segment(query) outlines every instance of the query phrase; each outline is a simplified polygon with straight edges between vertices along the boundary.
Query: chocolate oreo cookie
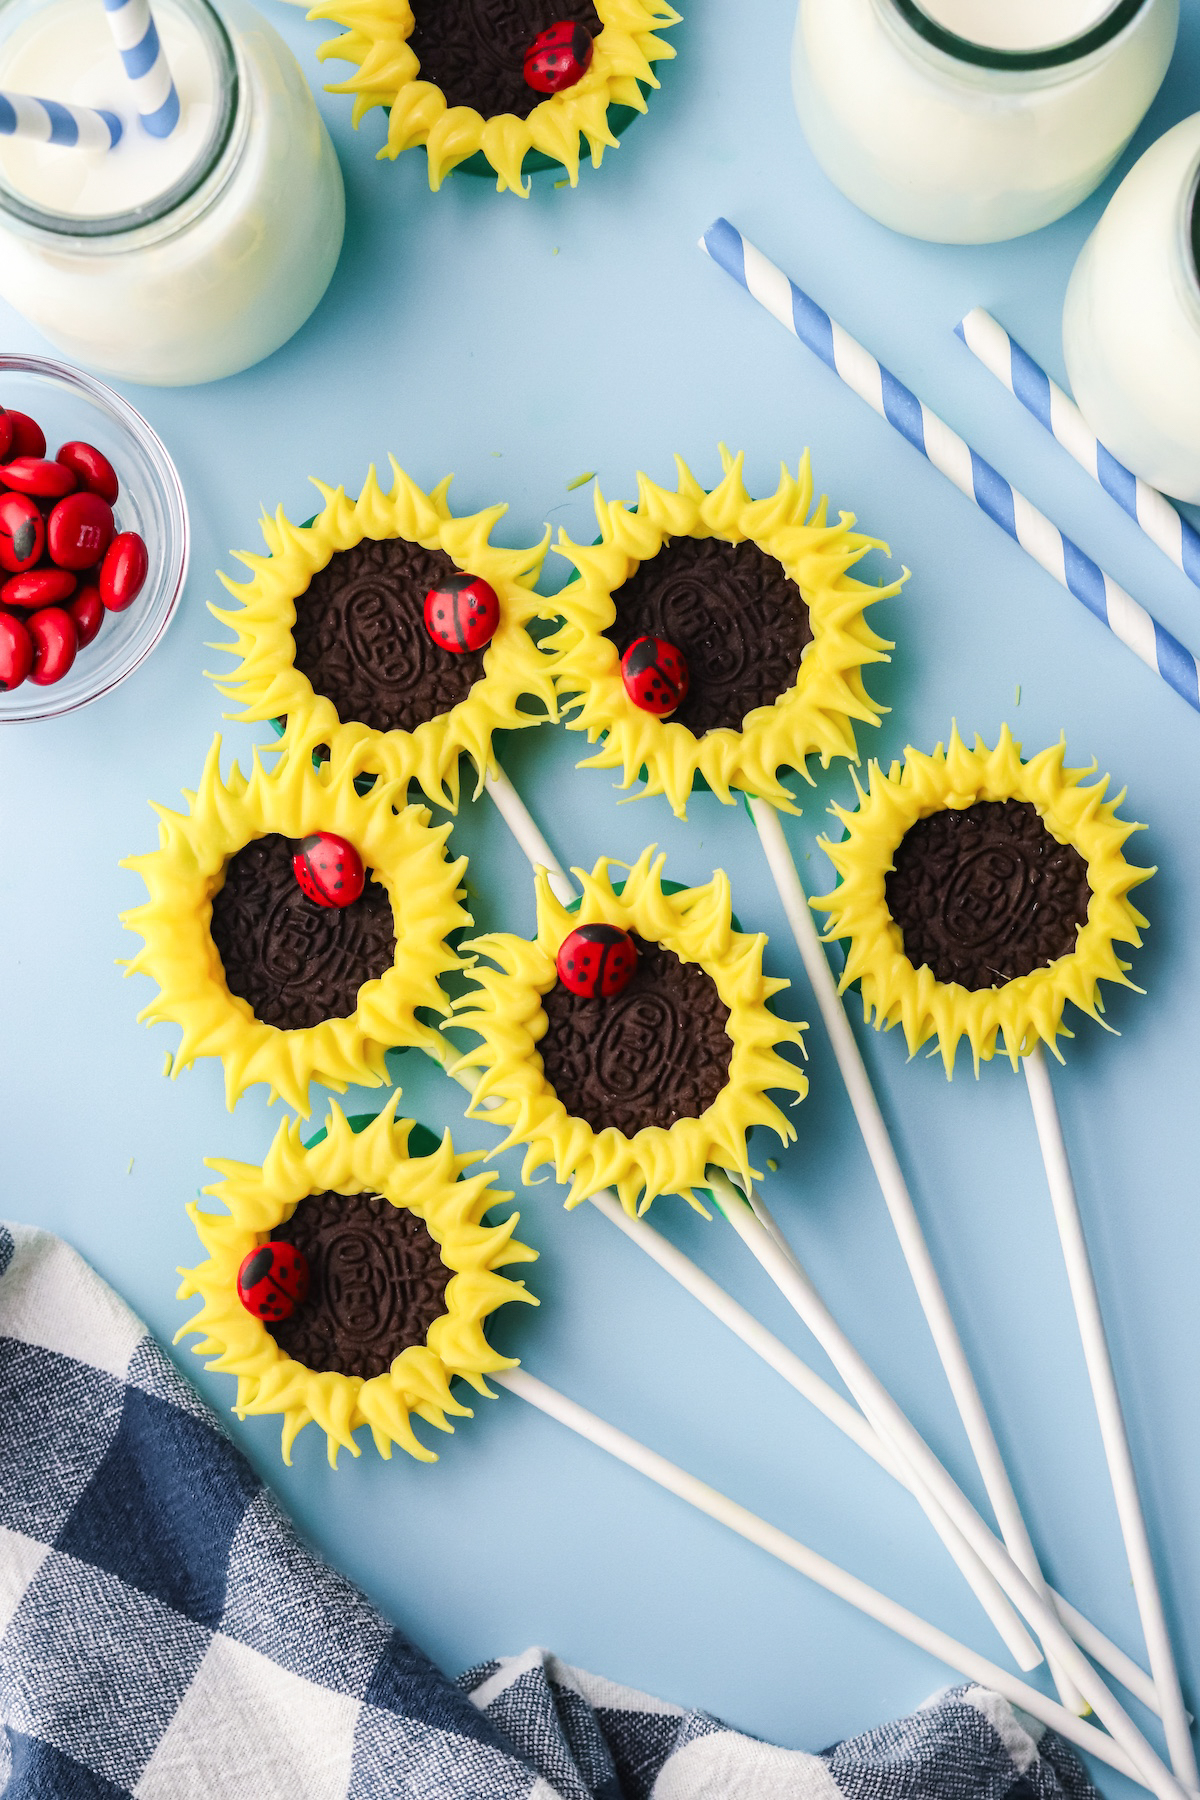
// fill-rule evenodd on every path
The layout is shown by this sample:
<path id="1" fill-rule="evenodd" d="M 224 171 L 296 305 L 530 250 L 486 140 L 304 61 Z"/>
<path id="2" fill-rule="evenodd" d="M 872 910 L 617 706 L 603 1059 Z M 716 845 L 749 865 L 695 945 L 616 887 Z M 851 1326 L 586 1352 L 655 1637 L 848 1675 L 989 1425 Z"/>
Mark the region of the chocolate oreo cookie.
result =
<path id="1" fill-rule="evenodd" d="M 525 53 L 535 38 L 550 26 L 560 22 L 582 25 L 594 40 L 603 27 L 592 0 L 415 0 L 416 23 L 409 42 L 420 63 L 419 78 L 439 86 L 450 106 L 470 106 L 486 118 L 507 112 L 523 119 L 546 97 L 526 84 L 523 71 Z"/>
<path id="2" fill-rule="evenodd" d="M 588 998 L 571 993 L 561 981 L 541 998 L 548 1028 L 537 1046 L 546 1079 L 570 1115 L 582 1118 L 597 1132 L 611 1126 L 630 1137 L 648 1126 L 667 1128 L 680 1118 L 697 1117 L 710 1106 L 726 1083 L 733 1045 L 725 1029 L 729 1014 L 711 977 L 696 964 L 683 962 L 666 947 L 631 934 L 638 952 L 637 968 L 627 986 L 616 996 Z"/>
<path id="3" fill-rule="evenodd" d="M 378 540 L 366 539 L 350 549 L 336 553 L 295 601 L 295 667 L 308 678 L 315 692 L 329 698 L 343 723 L 359 722 L 381 732 L 397 729 L 411 731 L 463 701 L 483 672 L 484 650 L 459 654 L 436 645 L 425 626 L 423 608 L 428 590 L 461 573 L 448 555 L 399 538 Z"/>
<path id="4" fill-rule="evenodd" d="M 344 908 L 321 907 L 304 896 L 292 869 L 293 844 L 276 833 L 252 841 L 228 861 L 223 887 L 213 897 L 211 932 L 229 991 L 245 1000 L 261 1022 L 286 1030 L 302 1029 L 354 1013 L 360 987 L 392 967 L 395 956 L 394 920 L 390 898 L 381 883 L 369 877 L 360 900 Z"/>
<path id="5" fill-rule="evenodd" d="M 646 635 L 665 639 L 680 650 L 688 663 L 690 683 L 687 695 L 671 718 L 698 737 L 719 727 L 740 730 L 747 714 L 757 707 L 768 706 L 795 684 L 803 651 L 813 636 L 808 607 L 799 588 L 779 563 L 750 541 L 732 545 L 721 539 L 672 538 L 612 595 L 618 617 L 606 634 L 621 656 L 634 640 Z"/>
<path id="6" fill-rule="evenodd" d="M 1010 799 L 939 811 L 918 821 L 904 834 L 885 884 L 887 908 L 902 934 L 905 955 L 916 966 L 929 966 L 940 983 L 957 983 L 973 992 L 994 987 L 1042 967 L 1075 950 L 1077 931 L 1086 923 L 1090 893 L 1085 860 L 1073 846 L 1061 844 L 1051 835 L 1032 803 Z"/>
<path id="7" fill-rule="evenodd" d="M 310 1369 L 370 1379 L 386 1372 L 404 1349 L 424 1343 L 430 1324 L 445 1311 L 445 1290 L 452 1272 L 441 1260 L 438 1246 L 421 1219 L 380 1196 L 327 1191 L 303 1199 L 289 1220 L 272 1232 L 272 1240 L 293 1245 L 307 1260 L 310 1282 L 305 1300 L 285 1319 L 266 1326 L 283 1352 Z"/>

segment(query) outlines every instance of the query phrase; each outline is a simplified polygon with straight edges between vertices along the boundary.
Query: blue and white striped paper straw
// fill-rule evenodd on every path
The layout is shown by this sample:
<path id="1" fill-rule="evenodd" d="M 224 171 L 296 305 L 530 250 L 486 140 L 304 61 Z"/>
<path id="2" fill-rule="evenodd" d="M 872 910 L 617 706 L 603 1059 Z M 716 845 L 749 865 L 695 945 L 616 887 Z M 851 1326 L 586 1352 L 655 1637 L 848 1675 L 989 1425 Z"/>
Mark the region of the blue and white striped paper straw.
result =
<path id="1" fill-rule="evenodd" d="M 61 146 L 108 150 L 116 146 L 122 134 L 122 122 L 114 112 L 80 107 L 37 97 L 0 91 L 0 136 L 13 136 Z"/>
<path id="2" fill-rule="evenodd" d="M 175 128 L 180 118 L 180 102 L 147 0 L 103 0 L 106 16 L 133 92 L 134 101 L 142 126 L 152 137 L 167 138 Z"/>
<path id="3" fill-rule="evenodd" d="M 1200 668 L 1195 657 L 1092 560 L 811 299 L 724 219 L 717 219 L 701 239 L 701 248 L 975 503 L 1194 708 L 1200 711 Z"/>
<path id="4" fill-rule="evenodd" d="M 1196 585 L 1200 585 L 1200 535 L 1160 491 L 1134 475 L 1097 439 L 1073 399 L 1059 387 L 987 311 L 979 306 L 968 313 L 955 329 L 972 353 L 997 377 L 1072 456 L 1138 524 L 1144 532 Z"/>

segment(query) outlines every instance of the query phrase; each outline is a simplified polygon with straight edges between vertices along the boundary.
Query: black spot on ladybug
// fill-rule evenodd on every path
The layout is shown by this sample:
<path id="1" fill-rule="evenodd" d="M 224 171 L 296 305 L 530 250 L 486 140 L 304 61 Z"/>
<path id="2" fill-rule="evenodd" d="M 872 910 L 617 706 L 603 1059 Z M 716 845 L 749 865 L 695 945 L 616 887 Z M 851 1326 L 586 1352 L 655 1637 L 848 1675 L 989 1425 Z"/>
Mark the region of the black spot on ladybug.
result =
<path id="1" fill-rule="evenodd" d="M 635 676 L 655 667 L 657 662 L 657 648 L 653 638 L 648 637 L 633 646 L 627 654 L 625 665 L 626 669 L 631 676 Z"/>
<path id="2" fill-rule="evenodd" d="M 241 1273 L 242 1285 L 247 1290 L 269 1273 L 273 1260 L 273 1252 L 269 1246 L 262 1246 L 243 1267 Z"/>

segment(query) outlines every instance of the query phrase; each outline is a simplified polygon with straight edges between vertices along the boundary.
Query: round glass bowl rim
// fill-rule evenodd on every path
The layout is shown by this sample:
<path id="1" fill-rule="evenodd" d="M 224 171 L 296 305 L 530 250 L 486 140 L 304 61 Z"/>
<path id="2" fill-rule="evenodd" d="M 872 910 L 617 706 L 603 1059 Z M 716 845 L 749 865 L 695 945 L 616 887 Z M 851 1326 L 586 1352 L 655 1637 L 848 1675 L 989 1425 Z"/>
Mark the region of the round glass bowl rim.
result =
<path id="1" fill-rule="evenodd" d="M 1154 0 L 1115 0 L 1109 12 L 1085 32 L 1057 44 L 1030 51 L 1008 51 L 976 43 L 941 26 L 924 11 L 918 0 L 888 0 L 889 4 L 904 22 L 927 43 L 960 61 L 986 69 L 1002 71 L 1028 71 L 1058 68 L 1079 61 L 1109 44 L 1142 12 L 1148 9 Z"/>
<path id="2" fill-rule="evenodd" d="M 159 601 L 161 615 L 146 643 L 137 644 L 136 655 L 100 686 L 55 705 L 56 687 L 29 686 L 28 700 L 45 697 L 36 710 L 5 712 L 3 703 L 15 694 L 25 695 L 25 685 L 0 696 L 0 726 L 36 722 L 79 710 L 116 688 L 144 662 L 163 637 L 178 608 L 188 572 L 190 553 L 190 521 L 182 482 L 168 450 L 149 422 L 125 399 L 105 383 L 73 366 L 54 359 L 16 353 L 0 353 L 0 378 L 9 373 L 31 376 L 72 390 L 115 418 L 120 427 L 139 445 L 159 479 L 168 519 L 176 540 L 175 552 L 165 572 L 162 589 L 167 599 Z"/>
<path id="3" fill-rule="evenodd" d="M 163 222 L 197 195 L 219 167 L 232 140 L 241 105 L 241 79 L 235 49 L 227 27 L 210 0 L 180 0 L 185 10 L 194 13 L 208 38 L 216 64 L 217 90 L 221 104 L 214 109 L 214 122 L 207 141 L 191 167 L 165 191 L 139 207 L 117 214 L 83 215 L 52 212 L 30 203 L 0 180 L 0 213 L 28 228 L 53 239 L 97 240 L 116 238 Z M 0 18 L 4 11 L 6 0 L 0 0 Z"/>

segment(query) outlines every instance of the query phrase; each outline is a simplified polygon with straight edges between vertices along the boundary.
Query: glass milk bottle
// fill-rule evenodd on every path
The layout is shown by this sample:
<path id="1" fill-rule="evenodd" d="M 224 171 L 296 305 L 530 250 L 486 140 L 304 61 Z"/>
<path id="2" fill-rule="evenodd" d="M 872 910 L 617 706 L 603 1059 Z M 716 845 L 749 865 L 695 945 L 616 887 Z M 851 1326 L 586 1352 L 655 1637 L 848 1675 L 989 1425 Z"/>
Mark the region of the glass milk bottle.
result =
<path id="1" fill-rule="evenodd" d="M 1103 179 L 1146 112 L 1167 70 L 1177 33 L 1180 0 L 799 0 L 793 46 L 793 89 L 797 111 L 815 157 L 832 181 L 864 211 L 897 231 L 940 242 L 991 242 L 1031 232 L 1070 211 Z"/>
<path id="2" fill-rule="evenodd" d="M 246 0 L 221 0 L 220 14 L 205 0 L 154 0 L 154 19 L 180 101 L 180 121 L 167 138 L 152 137 L 140 123 L 101 0 L 0 0 L 0 90 L 113 111 L 125 125 L 115 149 L 83 149 L 13 137 L 0 137 L 0 293 L 71 359 L 136 382 L 175 386 L 212 380 L 252 365 L 285 342 L 309 316 L 328 284 L 341 249 L 345 198 L 337 159 L 306 82 L 286 44 Z"/>
<path id="3" fill-rule="evenodd" d="M 1123 180 L 1079 256 L 1068 287 L 1063 318 L 1064 355 L 1073 395 L 1093 431 L 1117 458 L 1150 483 L 1186 501 L 1200 500 L 1200 114 L 1180 122 L 1149 148 Z"/>

